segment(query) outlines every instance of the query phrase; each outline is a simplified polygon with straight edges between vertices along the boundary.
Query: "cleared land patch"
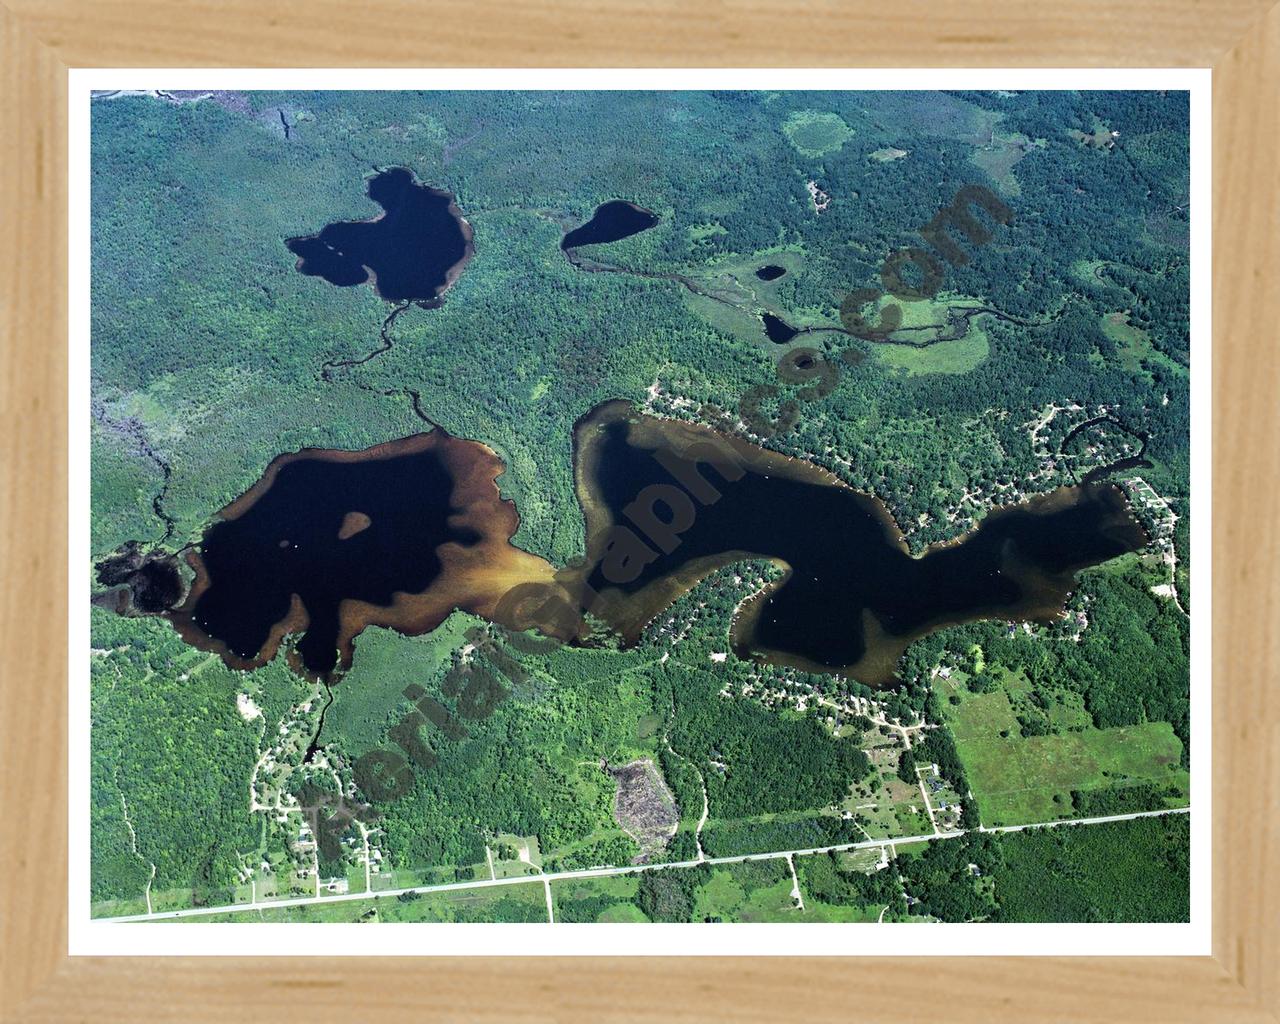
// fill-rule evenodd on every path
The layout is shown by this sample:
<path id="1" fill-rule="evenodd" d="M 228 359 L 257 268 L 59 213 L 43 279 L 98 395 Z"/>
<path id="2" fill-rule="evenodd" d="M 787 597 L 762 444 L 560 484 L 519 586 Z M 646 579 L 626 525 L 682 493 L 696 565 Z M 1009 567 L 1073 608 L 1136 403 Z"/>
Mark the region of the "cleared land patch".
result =
<path id="1" fill-rule="evenodd" d="M 839 151 L 845 143 L 854 136 L 854 132 L 838 114 L 807 110 L 792 112 L 781 128 L 794 147 L 804 156 L 817 157 Z"/>
<path id="2" fill-rule="evenodd" d="M 558 880 L 551 883 L 553 903 L 557 920 L 565 923 L 594 922 L 628 922 L 643 923 L 649 920 L 635 902 L 639 886 L 639 875 L 619 875 L 621 876 Z"/>
<path id="3" fill-rule="evenodd" d="M 875 151 L 869 154 L 869 158 L 878 162 L 888 162 L 904 158 L 909 155 L 909 151 L 891 147 L 887 147 Z"/>
<path id="4" fill-rule="evenodd" d="M 1001 135 L 993 130 L 988 143 L 977 148 L 970 158 L 971 162 L 984 171 L 1003 192 L 1015 196 L 1020 194 L 1020 185 L 1012 173 L 1015 165 L 1035 149 L 1043 149 L 1048 145 L 1045 139 L 1032 140 L 1023 134 L 1015 132 L 1008 135 Z"/>
<path id="5" fill-rule="evenodd" d="M 1130 323 L 1128 312 L 1115 312 L 1102 315 L 1101 324 L 1102 332 L 1118 346 L 1120 365 L 1132 372 L 1147 372 L 1143 362 L 1156 363 L 1183 376 L 1187 376 L 1188 369 L 1156 348 L 1148 332 Z"/>
<path id="6" fill-rule="evenodd" d="M 905 370 L 908 375 L 946 374 L 957 375 L 970 372 L 986 361 L 990 354 L 990 343 L 986 332 L 971 322 L 967 333 L 962 338 L 925 345 L 882 343 L 874 346 L 874 354 L 883 366 Z"/>
<path id="7" fill-rule="evenodd" d="M 942 291 L 932 297 L 913 301 L 902 300 L 886 294 L 864 307 L 863 314 L 871 325 L 886 324 L 884 311 L 887 306 L 898 306 L 898 325 L 887 338 L 894 343 L 924 346 L 942 339 L 955 338 L 960 335 L 961 317 L 971 310 L 983 308 L 986 304 L 981 298 Z"/>
<path id="8" fill-rule="evenodd" d="M 783 858 L 718 865 L 709 880 L 695 892 L 694 921 L 781 922 L 797 920 L 799 913 L 791 896 L 792 882 L 789 868 Z"/>
<path id="9" fill-rule="evenodd" d="M 1180 768 L 1182 745 L 1169 723 L 1159 721 L 1102 730 L 1091 728 L 1040 736 L 1022 736 L 1017 716 L 1004 689 L 972 696 L 958 686 L 952 691 L 963 694 L 961 704 L 943 706 L 985 826 L 1009 825 L 1075 816 L 1072 791 L 1093 791 L 1152 783 L 1178 793 L 1164 801 L 1168 807 L 1185 804 L 1189 774 Z"/>
<path id="10" fill-rule="evenodd" d="M 615 817 L 621 827 L 636 840 L 641 850 L 635 862 L 645 862 L 654 854 L 662 850 L 675 831 L 679 820 L 679 814 L 673 797 L 652 759 L 644 758 L 607 771 L 618 783 L 614 811 Z"/>

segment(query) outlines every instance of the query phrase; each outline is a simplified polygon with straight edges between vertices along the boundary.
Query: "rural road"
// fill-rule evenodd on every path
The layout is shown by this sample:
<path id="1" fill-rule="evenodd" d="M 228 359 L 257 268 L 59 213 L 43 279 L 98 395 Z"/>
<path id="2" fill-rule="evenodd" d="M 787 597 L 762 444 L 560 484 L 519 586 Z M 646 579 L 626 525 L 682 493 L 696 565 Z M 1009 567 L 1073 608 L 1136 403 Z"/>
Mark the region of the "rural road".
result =
<path id="1" fill-rule="evenodd" d="M 109 918 L 98 918 L 93 920 L 120 923 L 171 919 L 366 899 L 374 897 L 393 897 L 409 893 L 423 894 L 545 881 L 550 896 L 549 883 L 557 880 L 612 876 L 668 868 L 690 868 L 702 863 L 714 865 L 783 858 L 824 853 L 895 846 L 919 842 L 959 838 L 969 831 L 987 833 L 1016 832 L 1031 829 L 1077 826 L 1131 820 L 1138 818 L 1190 813 L 1190 806 L 1162 810 L 1089 818 L 1044 822 L 970 830 L 955 830 L 934 834 L 872 840 L 814 848 L 779 851 L 669 863 L 594 868 L 514 877 L 392 889 L 376 893 L 351 893 L 235 904 L 210 908 L 195 908 Z"/>

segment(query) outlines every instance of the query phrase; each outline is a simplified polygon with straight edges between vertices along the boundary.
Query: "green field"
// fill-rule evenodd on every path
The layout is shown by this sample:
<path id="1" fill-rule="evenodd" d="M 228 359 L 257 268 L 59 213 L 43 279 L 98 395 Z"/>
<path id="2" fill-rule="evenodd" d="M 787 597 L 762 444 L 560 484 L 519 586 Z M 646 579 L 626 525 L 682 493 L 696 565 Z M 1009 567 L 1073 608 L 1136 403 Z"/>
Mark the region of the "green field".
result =
<path id="1" fill-rule="evenodd" d="M 947 325 L 950 312 L 985 306 L 984 300 L 977 297 L 954 293 L 944 289 L 930 297 L 911 301 L 900 299 L 888 294 L 882 296 L 875 302 L 864 307 L 864 315 L 873 323 L 879 323 L 883 318 L 883 310 L 892 305 L 898 308 L 898 334 L 893 337 L 894 342 L 921 346 L 933 340 L 938 332 L 929 328 L 943 329 Z"/>
<path id="2" fill-rule="evenodd" d="M 971 320 L 968 332 L 961 338 L 920 346 L 908 344 L 877 343 L 873 350 L 880 363 L 889 368 L 905 371 L 909 377 L 937 374 L 958 375 L 969 373 L 984 363 L 990 355 L 990 343 L 986 332 Z"/>
<path id="3" fill-rule="evenodd" d="M 798 917 L 791 895 L 792 881 L 785 859 L 769 859 L 716 866 L 710 880 L 697 891 L 693 918 L 699 921 L 768 922 L 790 922 Z"/>
<path id="4" fill-rule="evenodd" d="M 1124 368 L 1132 372 L 1145 372 L 1144 363 L 1152 363 L 1181 376 L 1187 376 L 1187 368 L 1156 348 L 1148 331 L 1129 323 L 1129 313 L 1108 313 L 1102 317 L 1100 323 L 1103 333 L 1116 344 L 1119 350 L 1119 361 Z"/>
<path id="5" fill-rule="evenodd" d="M 635 902 L 640 880 L 635 874 L 553 881 L 551 886 L 556 919 L 565 923 L 604 921 L 648 921 Z"/>
<path id="6" fill-rule="evenodd" d="M 1182 744 L 1167 721 L 1104 729 L 1087 728 L 1043 736 L 1022 736 L 1008 694 L 1003 690 L 971 695 L 964 687 L 940 684 L 962 698 L 960 705 L 942 702 L 985 826 L 993 826 L 1050 820 L 1072 816 L 1072 790 L 1094 790 L 1150 782 L 1171 787 L 1183 796 L 1166 801 L 1174 807 L 1185 801 L 1190 776 L 1180 766 Z"/>

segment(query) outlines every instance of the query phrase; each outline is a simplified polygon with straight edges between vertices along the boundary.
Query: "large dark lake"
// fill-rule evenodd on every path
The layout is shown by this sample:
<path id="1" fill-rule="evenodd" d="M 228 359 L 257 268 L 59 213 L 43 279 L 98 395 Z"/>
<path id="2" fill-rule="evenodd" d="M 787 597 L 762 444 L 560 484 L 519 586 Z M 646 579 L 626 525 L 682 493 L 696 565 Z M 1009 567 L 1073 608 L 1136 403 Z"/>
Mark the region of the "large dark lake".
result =
<path id="1" fill-rule="evenodd" d="M 184 637 L 238 667 L 260 666 L 274 656 L 285 636 L 302 634 L 290 657 L 305 674 L 321 677 L 351 664 L 354 638 L 370 623 L 412 634 L 427 633 L 458 607 L 509 625 L 548 621 L 518 614 L 508 597 L 528 583 L 571 609 L 587 608 L 632 643 L 671 602 L 716 569 L 747 558 L 772 560 L 786 575 L 739 608 L 730 639 L 739 653 L 817 671 L 843 670 L 868 683 L 886 683 L 910 641 L 942 626 L 986 618 L 1050 621 L 1061 614 L 1079 570 L 1144 546 L 1148 539 L 1114 484 L 1084 484 L 993 511 L 959 540 L 912 558 L 894 521 L 878 499 L 848 487 L 819 467 L 698 426 L 639 414 L 626 402 L 612 401 L 583 416 L 574 429 L 576 486 L 586 522 L 587 560 L 554 573 L 549 564 L 510 545 L 520 519 L 512 502 L 501 499 L 495 481 L 504 468 L 498 456 L 483 445 L 436 430 L 362 451 L 307 450 L 277 457 L 254 487 L 222 511 L 188 559 L 197 577 L 183 604 L 168 614 Z M 580 616 L 543 630 L 573 643 L 584 637 Z M 133 581 L 138 558 L 123 553 L 118 574 Z"/>
<path id="2" fill-rule="evenodd" d="M 655 214 L 632 203 L 620 200 L 612 200 L 597 207 L 591 219 L 581 226 L 567 233 L 562 240 L 562 249 L 566 250 L 585 245 L 613 242 L 649 229 L 658 223 L 659 219 Z"/>
<path id="3" fill-rule="evenodd" d="M 379 295 L 388 300 L 436 302 L 455 280 L 472 253 L 472 230 L 461 214 L 451 194 L 417 183 L 411 172 L 399 167 L 379 173 L 369 183 L 367 193 L 385 212 L 372 220 L 329 224 L 316 235 L 288 239 L 285 244 L 298 257 L 297 268 L 303 274 L 319 276 L 335 286 L 353 286 L 372 281 Z"/>
<path id="4" fill-rule="evenodd" d="M 306 450 L 277 458 L 253 488 L 221 512 L 190 559 L 197 581 L 172 620 L 189 641 L 221 653 L 228 663 L 244 668 L 271 660 L 285 634 L 302 633 L 295 652 L 305 673 L 321 677 L 339 665 L 350 666 L 353 638 L 370 623 L 392 627 L 407 633 L 427 632 L 458 606 L 485 615 L 513 583 L 540 576 L 543 563 L 507 543 L 519 522 L 513 504 L 500 498 L 494 481 L 503 464 L 487 447 L 436 431 L 358 452 Z"/>
<path id="5" fill-rule="evenodd" d="M 588 518 L 588 549 L 600 555 L 599 541 L 613 524 L 629 522 L 622 512 L 647 486 L 674 483 L 673 474 L 656 457 L 714 441 L 715 458 L 742 471 L 739 479 L 729 481 L 706 461 L 699 471 L 723 496 L 709 505 L 698 502 L 696 516 L 669 553 L 650 543 L 646 563 L 629 583 L 611 582 L 604 562 L 594 563 L 587 578 L 592 589 L 614 599 L 604 605 L 613 624 L 632 640 L 655 614 L 713 569 L 747 556 L 767 558 L 790 567 L 785 579 L 743 610 L 735 624 L 734 641 L 742 652 L 817 670 L 841 668 L 868 682 L 885 682 L 909 641 L 944 625 L 990 617 L 1047 620 L 1060 614 L 1079 570 L 1143 546 L 1148 541 L 1119 488 L 1106 484 L 1067 488 L 1020 505 L 995 510 L 960 540 L 913 558 L 880 500 L 847 487 L 818 467 L 686 424 L 637 415 L 624 403 L 607 403 L 579 422 L 579 487 Z M 673 514 L 659 502 L 657 517 L 669 521 Z"/>

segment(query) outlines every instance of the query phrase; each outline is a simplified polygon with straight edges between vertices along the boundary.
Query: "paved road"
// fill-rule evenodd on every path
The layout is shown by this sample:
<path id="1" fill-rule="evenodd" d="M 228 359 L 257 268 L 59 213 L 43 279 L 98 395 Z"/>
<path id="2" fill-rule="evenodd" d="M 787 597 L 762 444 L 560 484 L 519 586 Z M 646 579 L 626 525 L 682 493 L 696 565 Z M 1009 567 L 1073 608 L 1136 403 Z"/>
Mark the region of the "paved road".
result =
<path id="1" fill-rule="evenodd" d="M 612 876 L 668 868 L 688 868 L 703 863 L 715 865 L 844 851 L 904 845 L 919 842 L 957 838 L 967 834 L 965 829 L 923 835 L 870 840 L 815 848 L 779 851 L 660 864 L 605 867 L 385 890 L 377 893 L 352 893 L 262 901 L 252 905 L 243 903 L 211 908 L 195 908 L 109 918 L 96 918 L 97 921 L 122 922 L 152 921 L 299 906 L 310 904 L 370 899 L 374 896 L 393 897 L 408 893 L 431 893 L 535 882 L 546 883 L 550 896 L 549 883 L 557 880 Z M 1097 824 L 1147 817 L 1190 813 L 1190 807 L 1118 815 L 1044 822 L 970 830 L 987 833 L 1016 832 L 1031 829 Z"/>

